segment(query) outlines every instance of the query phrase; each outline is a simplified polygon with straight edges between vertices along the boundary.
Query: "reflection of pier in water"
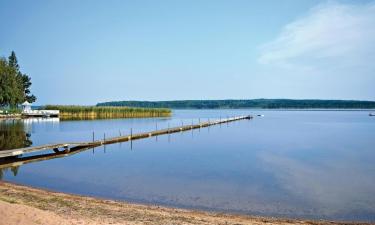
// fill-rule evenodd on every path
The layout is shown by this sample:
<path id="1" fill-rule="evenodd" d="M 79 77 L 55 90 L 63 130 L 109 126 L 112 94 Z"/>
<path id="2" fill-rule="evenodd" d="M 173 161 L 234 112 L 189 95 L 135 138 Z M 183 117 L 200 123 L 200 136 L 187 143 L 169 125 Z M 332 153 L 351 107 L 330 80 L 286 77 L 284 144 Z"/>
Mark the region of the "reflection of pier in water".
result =
<path id="1" fill-rule="evenodd" d="M 92 148 L 94 147 L 77 147 L 76 148 L 72 148 L 69 152 L 63 151 L 58 151 L 58 152 L 42 154 L 30 156 L 15 158 L 6 158 L 0 159 L 0 169 L 15 167 L 34 162 L 42 161 L 56 158 L 60 158 L 75 154 Z"/>
<path id="2" fill-rule="evenodd" d="M 73 148 L 68 152 L 64 151 L 60 151 L 52 153 L 41 154 L 39 155 L 29 156 L 17 158 L 4 158 L 0 159 L 0 181 L 2 178 L 4 173 L 7 169 L 11 170 L 14 176 L 16 176 L 18 172 L 19 167 L 26 164 L 42 161 L 65 157 L 76 154 L 89 149 L 94 148 L 92 147 L 75 147 L 77 148 Z"/>

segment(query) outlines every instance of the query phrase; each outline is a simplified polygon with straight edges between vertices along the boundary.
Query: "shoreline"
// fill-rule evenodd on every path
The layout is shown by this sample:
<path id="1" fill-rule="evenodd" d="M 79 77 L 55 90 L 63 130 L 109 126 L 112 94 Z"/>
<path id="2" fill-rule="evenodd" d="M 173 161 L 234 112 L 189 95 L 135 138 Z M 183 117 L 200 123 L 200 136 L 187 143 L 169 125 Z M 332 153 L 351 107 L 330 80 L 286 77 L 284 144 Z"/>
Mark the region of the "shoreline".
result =
<path id="1" fill-rule="evenodd" d="M 22 119 L 22 115 L 20 114 L 8 114 L 6 115 L 0 114 L 0 120 L 5 119 Z"/>
<path id="2" fill-rule="evenodd" d="M 20 185 L 4 181 L 0 181 L 0 225 L 4 224 L 23 224 L 27 225 L 40 224 L 88 224 L 92 225 L 103 224 L 127 224 L 131 225 L 140 224 L 215 224 L 266 224 L 270 225 L 291 224 L 315 224 L 320 225 L 331 224 L 372 224 L 361 222 L 350 222 L 311 220 L 267 217 L 208 212 L 197 210 L 191 210 L 152 205 L 132 203 L 97 198 L 57 192 Z"/>

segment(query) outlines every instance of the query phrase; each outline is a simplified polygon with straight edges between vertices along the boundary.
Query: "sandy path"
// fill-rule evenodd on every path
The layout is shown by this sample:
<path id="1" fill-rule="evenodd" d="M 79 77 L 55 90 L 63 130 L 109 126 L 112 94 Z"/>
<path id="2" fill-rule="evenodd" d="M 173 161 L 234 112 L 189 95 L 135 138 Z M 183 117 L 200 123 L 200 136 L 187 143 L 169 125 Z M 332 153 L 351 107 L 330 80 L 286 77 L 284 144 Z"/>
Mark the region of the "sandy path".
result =
<path id="1" fill-rule="evenodd" d="M 50 212 L 23 205 L 17 204 L 13 204 L 2 201 L 0 203 L 0 225 L 8 225 L 12 224 L 17 225 L 27 224 L 32 225 L 42 224 L 59 225 L 64 225 L 64 219 Z"/>
<path id="2" fill-rule="evenodd" d="M 45 224 L 53 225 L 86 224 L 92 225 L 103 224 L 127 224 L 131 225 L 146 224 L 161 225 L 184 224 L 225 224 L 229 225 L 250 224 L 266 224 L 270 225 L 277 224 L 344 224 L 344 223 L 321 221 L 308 221 L 245 216 L 213 213 L 145 205 L 127 203 L 79 196 L 53 192 L 16 185 L 4 182 L 0 182 L 0 225 L 7 225 L 20 224 L 24 225 Z"/>

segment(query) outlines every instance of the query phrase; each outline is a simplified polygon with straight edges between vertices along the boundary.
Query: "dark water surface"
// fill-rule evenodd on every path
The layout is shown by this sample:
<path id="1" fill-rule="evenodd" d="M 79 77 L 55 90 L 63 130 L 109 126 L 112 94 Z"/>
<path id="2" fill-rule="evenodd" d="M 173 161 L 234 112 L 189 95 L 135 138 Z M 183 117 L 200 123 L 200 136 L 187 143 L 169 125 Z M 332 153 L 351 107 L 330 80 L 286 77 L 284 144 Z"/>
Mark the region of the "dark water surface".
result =
<path id="1" fill-rule="evenodd" d="M 367 112 L 359 111 L 260 111 L 238 110 L 176 110 L 171 118 L 95 120 L 91 121 L 26 120 L 22 121 L 0 121 L 0 148 L 4 149 L 32 145 L 38 145 L 50 143 L 92 140 L 93 130 L 97 139 L 102 138 L 105 132 L 107 137 L 128 134 L 133 127 L 133 133 L 154 130 L 157 122 L 158 129 L 186 124 L 198 123 L 198 119 L 204 120 L 236 115 L 261 114 L 266 116 L 207 128 L 134 141 L 115 144 L 88 150 L 71 156 L 26 164 L 12 169 L 3 169 L 0 175 L 7 181 L 60 191 L 136 202 L 238 213 L 304 218 L 375 221 L 375 118 L 369 117 Z"/>

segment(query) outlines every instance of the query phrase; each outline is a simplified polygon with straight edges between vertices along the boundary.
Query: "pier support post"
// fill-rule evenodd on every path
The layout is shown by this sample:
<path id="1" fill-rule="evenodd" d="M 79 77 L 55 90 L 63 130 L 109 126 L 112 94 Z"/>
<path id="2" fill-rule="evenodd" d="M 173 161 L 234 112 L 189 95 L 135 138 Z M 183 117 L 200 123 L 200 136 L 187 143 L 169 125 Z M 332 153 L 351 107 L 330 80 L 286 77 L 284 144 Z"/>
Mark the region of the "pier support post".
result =
<path id="1" fill-rule="evenodd" d="M 133 146 L 132 142 L 133 138 L 133 132 L 131 127 L 130 130 L 130 147 L 132 151 L 132 146 Z"/>
<path id="2" fill-rule="evenodd" d="M 69 153 L 70 151 L 69 146 L 64 146 L 64 153 Z"/>

